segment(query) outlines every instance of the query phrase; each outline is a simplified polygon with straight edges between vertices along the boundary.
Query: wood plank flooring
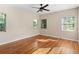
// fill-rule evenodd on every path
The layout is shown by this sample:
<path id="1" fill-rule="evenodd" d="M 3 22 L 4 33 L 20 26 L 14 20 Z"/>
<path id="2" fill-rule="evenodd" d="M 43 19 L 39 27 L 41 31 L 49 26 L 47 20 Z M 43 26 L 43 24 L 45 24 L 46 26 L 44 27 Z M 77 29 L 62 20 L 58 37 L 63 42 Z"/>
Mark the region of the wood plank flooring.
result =
<path id="1" fill-rule="evenodd" d="M 41 35 L 37 35 L 37 36 L 32 37 L 19 40 L 19 41 L 12 42 L 7 44 L 1 45 L 0 46 L 0 54 L 78 54 L 79 52 L 79 47 L 78 43 L 74 41 L 66 40 L 59 38 L 50 37 Z"/>

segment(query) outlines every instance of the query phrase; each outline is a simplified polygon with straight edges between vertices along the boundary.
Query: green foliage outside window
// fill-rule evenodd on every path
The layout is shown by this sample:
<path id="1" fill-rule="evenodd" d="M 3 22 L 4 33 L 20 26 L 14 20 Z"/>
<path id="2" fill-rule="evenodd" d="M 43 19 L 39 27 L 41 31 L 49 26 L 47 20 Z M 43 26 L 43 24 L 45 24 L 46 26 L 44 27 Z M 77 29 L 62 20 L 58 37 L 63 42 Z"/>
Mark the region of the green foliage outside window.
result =
<path id="1" fill-rule="evenodd" d="M 47 19 L 42 19 L 41 22 L 41 27 L 42 29 L 46 29 L 47 27 Z"/>
<path id="2" fill-rule="evenodd" d="M 6 31 L 6 15 L 2 13 L 0 15 L 0 31 Z"/>
<path id="3" fill-rule="evenodd" d="M 75 27 L 75 18 L 73 17 L 63 17 L 62 20 L 62 30 L 67 31 L 73 31 Z"/>
<path id="4" fill-rule="evenodd" d="M 33 22 L 33 27 L 36 28 L 37 28 L 38 23 L 37 19 L 34 19 Z"/>

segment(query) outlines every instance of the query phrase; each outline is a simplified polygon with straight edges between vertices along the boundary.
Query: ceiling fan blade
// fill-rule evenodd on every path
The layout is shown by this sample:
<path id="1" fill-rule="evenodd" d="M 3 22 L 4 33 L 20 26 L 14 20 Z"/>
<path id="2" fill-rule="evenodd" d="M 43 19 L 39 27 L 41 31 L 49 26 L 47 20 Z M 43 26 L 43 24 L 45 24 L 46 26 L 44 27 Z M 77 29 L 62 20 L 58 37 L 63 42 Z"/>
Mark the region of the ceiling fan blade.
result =
<path id="1" fill-rule="evenodd" d="M 38 11 L 42 12 L 43 10 L 44 9 L 40 9 L 36 12 L 40 12 Z"/>
<path id="2" fill-rule="evenodd" d="M 45 9 L 42 10 L 50 11 L 51 10 Z"/>
<path id="3" fill-rule="evenodd" d="M 44 7 L 43 5 L 43 8 L 47 7 L 48 5 L 47 3 Z"/>
<path id="4" fill-rule="evenodd" d="M 39 9 L 41 8 L 35 7 L 31 7 L 34 8 Z"/>

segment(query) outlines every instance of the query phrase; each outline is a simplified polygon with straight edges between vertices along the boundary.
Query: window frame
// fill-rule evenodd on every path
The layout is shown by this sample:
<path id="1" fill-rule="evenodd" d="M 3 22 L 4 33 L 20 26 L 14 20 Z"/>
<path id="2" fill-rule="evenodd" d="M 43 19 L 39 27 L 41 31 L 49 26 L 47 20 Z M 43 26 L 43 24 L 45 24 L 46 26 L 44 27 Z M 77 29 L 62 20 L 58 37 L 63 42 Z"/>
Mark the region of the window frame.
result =
<path id="1" fill-rule="evenodd" d="M 47 29 L 47 19 L 41 19 L 41 29 Z"/>
<path id="2" fill-rule="evenodd" d="M 37 28 L 38 26 L 38 21 L 39 20 L 35 19 L 33 21 L 33 28 Z"/>
<path id="3" fill-rule="evenodd" d="M 66 17 L 62 17 L 61 21 L 61 25 L 62 31 L 75 31 L 75 18 L 74 16 L 64 16 Z M 74 23 L 72 24 L 68 24 L 70 23 L 66 24 L 65 21 L 66 19 L 66 21 L 70 18 L 74 18 L 73 21 Z M 73 29 L 72 30 L 70 29 L 68 30 L 63 27 L 67 25 L 70 25 L 68 26 L 73 25 Z"/>

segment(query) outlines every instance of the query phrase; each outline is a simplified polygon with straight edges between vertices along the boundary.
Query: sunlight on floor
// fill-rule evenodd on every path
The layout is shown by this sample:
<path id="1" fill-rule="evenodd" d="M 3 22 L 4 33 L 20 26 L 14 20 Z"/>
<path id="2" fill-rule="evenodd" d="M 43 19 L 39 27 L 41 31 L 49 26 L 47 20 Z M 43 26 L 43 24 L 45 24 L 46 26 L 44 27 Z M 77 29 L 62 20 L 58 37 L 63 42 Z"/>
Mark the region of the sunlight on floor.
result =
<path id="1" fill-rule="evenodd" d="M 48 53 L 51 48 L 40 48 L 38 49 L 34 52 L 31 54 L 44 54 Z"/>
<path id="2" fill-rule="evenodd" d="M 71 49 L 73 48 L 65 47 L 55 47 L 48 53 L 51 54 L 71 54 L 75 52 Z"/>
<path id="3" fill-rule="evenodd" d="M 48 54 L 46 53 L 53 54 L 70 54 L 75 53 L 75 52 L 71 43 L 68 44 L 65 40 L 65 42 L 60 42 L 60 45 L 58 46 L 50 47 L 42 48 L 38 46 L 41 44 L 47 44 L 47 42 L 53 41 L 51 42 L 56 42 L 58 40 L 50 40 L 52 39 L 47 40 L 41 39 L 42 40 L 36 39 L 38 40 L 34 43 L 34 47 L 35 47 L 39 48 L 31 54 Z"/>

